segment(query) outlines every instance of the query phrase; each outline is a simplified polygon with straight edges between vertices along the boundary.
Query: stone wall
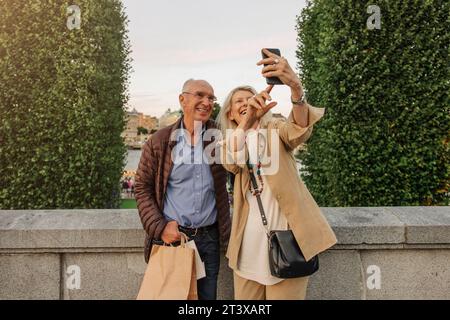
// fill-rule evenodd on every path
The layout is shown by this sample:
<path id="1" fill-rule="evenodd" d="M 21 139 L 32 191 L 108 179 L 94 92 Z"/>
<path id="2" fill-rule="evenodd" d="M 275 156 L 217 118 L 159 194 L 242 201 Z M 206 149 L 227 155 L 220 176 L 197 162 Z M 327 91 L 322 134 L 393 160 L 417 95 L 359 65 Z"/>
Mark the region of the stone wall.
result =
<path id="1" fill-rule="evenodd" d="M 66 210 L 44 211 L 0 211 L 0 299 L 135 299 L 146 267 L 142 252 L 144 234 L 136 210 Z M 311 278 L 308 293 L 308 299 L 450 299 L 450 207 L 373 207 L 369 208 L 322 208 L 339 240 L 338 244 L 320 256 L 320 270 Z M 233 299 L 232 274 L 226 263 L 226 259 L 222 258 L 219 289 L 219 299 Z M 73 277 L 78 270 L 81 276 L 78 289 Z"/>

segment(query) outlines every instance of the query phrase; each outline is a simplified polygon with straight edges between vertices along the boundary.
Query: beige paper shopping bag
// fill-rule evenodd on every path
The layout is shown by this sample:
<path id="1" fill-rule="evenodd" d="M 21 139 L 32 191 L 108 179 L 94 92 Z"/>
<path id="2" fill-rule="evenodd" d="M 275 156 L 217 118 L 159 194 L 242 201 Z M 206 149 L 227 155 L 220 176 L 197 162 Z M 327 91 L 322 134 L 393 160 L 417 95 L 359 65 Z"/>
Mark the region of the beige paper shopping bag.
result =
<path id="1" fill-rule="evenodd" d="M 182 234 L 182 239 L 181 243 L 178 247 L 157 245 L 153 245 L 148 264 L 137 299 L 138 300 L 198 300 L 195 264 L 195 250 L 186 246 L 186 236 Z"/>
<path id="2" fill-rule="evenodd" d="M 197 280 L 201 279 L 205 277 L 206 277 L 205 265 L 203 261 L 202 261 L 196 245 L 194 240 L 192 240 L 186 243 L 187 247 L 189 247 L 195 250 L 195 260 L 196 278 Z"/>

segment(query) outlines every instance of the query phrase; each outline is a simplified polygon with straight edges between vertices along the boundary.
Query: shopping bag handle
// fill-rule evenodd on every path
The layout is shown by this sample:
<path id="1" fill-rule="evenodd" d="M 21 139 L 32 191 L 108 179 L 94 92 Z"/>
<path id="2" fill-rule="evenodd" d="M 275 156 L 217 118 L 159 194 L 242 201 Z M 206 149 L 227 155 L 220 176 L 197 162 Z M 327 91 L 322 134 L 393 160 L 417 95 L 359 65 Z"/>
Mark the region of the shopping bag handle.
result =
<path id="1" fill-rule="evenodd" d="M 183 232 L 179 232 L 181 236 L 180 244 L 179 246 L 184 248 L 185 246 L 186 248 L 186 244 L 189 240 L 188 236 L 184 233 Z M 172 244 L 174 243 L 168 243 L 170 244 L 163 242 L 164 247 L 165 246 L 167 246 L 176 247 Z"/>
<path id="2" fill-rule="evenodd" d="M 181 232 L 180 231 L 181 239 L 180 247 L 186 247 L 186 243 L 187 243 L 189 239 L 187 235 L 185 233 Z"/>

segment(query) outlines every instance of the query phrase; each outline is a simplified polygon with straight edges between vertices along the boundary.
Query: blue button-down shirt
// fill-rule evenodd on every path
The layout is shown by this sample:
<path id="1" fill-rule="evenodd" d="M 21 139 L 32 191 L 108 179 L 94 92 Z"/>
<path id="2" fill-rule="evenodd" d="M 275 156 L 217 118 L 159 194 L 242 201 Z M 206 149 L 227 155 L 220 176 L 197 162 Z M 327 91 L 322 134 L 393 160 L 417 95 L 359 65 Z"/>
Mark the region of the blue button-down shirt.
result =
<path id="1" fill-rule="evenodd" d="M 187 132 L 184 134 L 183 122 L 176 138 L 178 142 L 175 146 L 172 154 L 174 163 L 173 168 L 169 177 L 163 212 L 166 219 L 170 221 L 173 220 L 177 221 L 179 225 L 191 228 L 196 228 L 210 225 L 216 222 L 217 215 L 214 183 L 209 164 L 203 160 L 203 142 L 201 138 L 195 146 L 191 145 L 190 139 Z"/>

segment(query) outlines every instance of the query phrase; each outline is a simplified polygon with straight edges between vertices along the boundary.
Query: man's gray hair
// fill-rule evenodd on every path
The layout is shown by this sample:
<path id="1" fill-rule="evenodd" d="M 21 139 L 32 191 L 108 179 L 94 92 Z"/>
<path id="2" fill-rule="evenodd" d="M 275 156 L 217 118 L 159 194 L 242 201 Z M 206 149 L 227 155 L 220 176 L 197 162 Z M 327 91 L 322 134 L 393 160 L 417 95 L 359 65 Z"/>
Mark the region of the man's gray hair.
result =
<path id="1" fill-rule="evenodd" d="M 189 86 L 192 82 L 196 81 L 196 80 L 192 78 L 190 79 L 189 79 L 184 83 L 182 88 L 182 92 L 186 92 L 187 91 Z"/>

